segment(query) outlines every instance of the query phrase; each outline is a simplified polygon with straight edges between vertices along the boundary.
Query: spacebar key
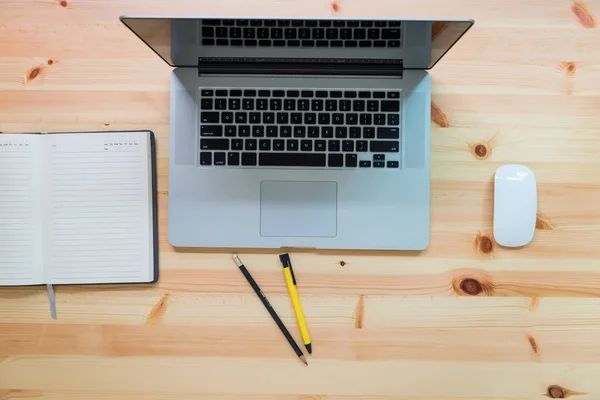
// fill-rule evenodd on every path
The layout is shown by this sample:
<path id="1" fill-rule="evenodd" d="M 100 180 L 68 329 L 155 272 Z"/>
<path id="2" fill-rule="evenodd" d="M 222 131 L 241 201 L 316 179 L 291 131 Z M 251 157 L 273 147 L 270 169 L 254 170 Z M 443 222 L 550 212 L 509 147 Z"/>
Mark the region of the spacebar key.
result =
<path id="1" fill-rule="evenodd" d="M 259 166 L 287 166 L 310 167 L 322 167 L 326 166 L 326 154 L 312 154 L 290 153 L 259 153 Z"/>

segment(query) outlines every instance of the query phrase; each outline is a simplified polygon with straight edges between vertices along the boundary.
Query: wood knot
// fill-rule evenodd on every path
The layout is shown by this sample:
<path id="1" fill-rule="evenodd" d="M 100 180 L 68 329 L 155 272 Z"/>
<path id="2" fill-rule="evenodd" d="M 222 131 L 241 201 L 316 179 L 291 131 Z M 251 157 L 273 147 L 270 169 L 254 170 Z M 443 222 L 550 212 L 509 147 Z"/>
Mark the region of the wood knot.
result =
<path id="1" fill-rule="evenodd" d="M 553 398 L 565 398 L 566 394 L 564 389 L 561 387 L 557 385 L 552 385 L 547 387 L 547 393 L 548 397 Z"/>
<path id="2" fill-rule="evenodd" d="M 51 59 L 49 59 L 47 62 L 48 65 L 51 65 L 55 62 Z"/>
<path id="3" fill-rule="evenodd" d="M 561 62 L 560 65 L 561 70 L 563 70 L 567 76 L 571 77 L 575 75 L 577 68 L 577 64 L 573 62 Z"/>
<path id="4" fill-rule="evenodd" d="M 577 18 L 581 26 L 587 29 L 596 27 L 596 22 L 594 17 L 589 10 L 586 5 L 582 2 L 577 0 L 572 4 L 571 9 L 573 13 Z"/>
<path id="5" fill-rule="evenodd" d="M 150 311 L 146 319 L 145 323 L 151 325 L 158 324 L 162 319 L 166 311 L 167 307 L 168 300 L 170 296 L 168 292 L 163 294 L 163 295 Z"/>
<path id="6" fill-rule="evenodd" d="M 68 6 L 68 2 L 64 0 L 61 0 L 59 3 L 60 6 L 64 8 L 67 8 Z"/>
<path id="7" fill-rule="evenodd" d="M 336 13 L 340 11 L 340 6 L 338 2 L 337 1 L 333 1 L 331 4 L 331 7 L 332 11 Z"/>
<path id="8" fill-rule="evenodd" d="M 344 267 L 346 264 L 346 262 L 342 260 L 342 261 L 339 262 L 340 266 Z"/>
<path id="9" fill-rule="evenodd" d="M 488 159 L 491 153 L 491 152 L 486 144 L 481 143 L 477 143 L 477 144 L 470 145 L 470 149 L 475 158 L 482 160 Z"/>
<path id="10" fill-rule="evenodd" d="M 450 126 L 448 118 L 438 105 L 432 102 L 431 105 L 431 117 L 432 121 L 436 123 L 438 126 L 443 127 L 448 127 Z"/>
<path id="11" fill-rule="evenodd" d="M 481 285 L 477 280 L 470 278 L 466 278 L 468 279 L 464 279 L 460 284 L 460 287 L 463 292 L 469 295 L 479 295 L 483 290 Z"/>
<path id="12" fill-rule="evenodd" d="M 461 296 L 490 296 L 494 294 L 495 288 L 492 279 L 490 275 L 480 270 L 465 270 L 461 271 L 456 271 L 452 279 L 452 286 L 455 293 Z"/>
<path id="13" fill-rule="evenodd" d="M 27 74 L 27 80 L 30 81 L 34 79 L 39 75 L 41 71 L 41 67 L 37 66 L 38 67 L 33 67 Z"/>
<path id="14" fill-rule="evenodd" d="M 493 252 L 494 248 L 494 243 L 492 239 L 488 236 L 484 234 L 480 233 L 475 237 L 475 246 L 478 252 L 482 254 L 487 255 Z"/>
<path id="15" fill-rule="evenodd" d="M 537 355 L 539 354 L 539 350 L 535 338 L 530 335 L 527 336 L 528 340 L 528 341 L 534 353 Z"/>
<path id="16" fill-rule="evenodd" d="M 107 127 L 111 125 L 108 123 L 104 123 L 104 127 L 105 125 Z"/>
<path id="17" fill-rule="evenodd" d="M 541 213 L 537 213 L 536 218 L 536 229 L 543 230 L 554 230 L 555 226 L 551 223 L 547 216 Z"/>
<path id="18" fill-rule="evenodd" d="M 358 329 L 362 329 L 364 324 L 364 313 L 365 307 L 364 303 L 365 301 L 365 297 L 364 295 L 360 295 L 355 309 L 355 328 Z"/>

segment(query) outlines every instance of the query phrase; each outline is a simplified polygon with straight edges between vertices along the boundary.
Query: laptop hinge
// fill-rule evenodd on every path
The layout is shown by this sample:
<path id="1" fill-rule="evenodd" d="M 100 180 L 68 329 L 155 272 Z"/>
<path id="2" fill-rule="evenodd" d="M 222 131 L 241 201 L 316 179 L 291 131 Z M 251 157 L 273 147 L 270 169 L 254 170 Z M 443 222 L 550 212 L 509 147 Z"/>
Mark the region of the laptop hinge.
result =
<path id="1" fill-rule="evenodd" d="M 198 61 L 198 75 L 207 74 L 275 74 L 298 75 L 339 75 L 370 76 L 392 76 L 403 77 L 403 61 L 388 59 L 329 59 L 289 58 L 204 58 L 200 57 Z"/>

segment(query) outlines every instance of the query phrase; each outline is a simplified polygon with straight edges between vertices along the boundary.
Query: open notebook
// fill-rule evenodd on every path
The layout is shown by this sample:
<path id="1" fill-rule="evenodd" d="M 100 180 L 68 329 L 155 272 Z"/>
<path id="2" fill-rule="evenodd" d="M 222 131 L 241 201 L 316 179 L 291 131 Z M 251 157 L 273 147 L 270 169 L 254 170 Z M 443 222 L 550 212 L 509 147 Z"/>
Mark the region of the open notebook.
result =
<path id="1" fill-rule="evenodd" d="M 129 132 L 91 132 L 36 134 L 0 134 L 0 285 L 139 283 L 155 282 L 158 277 L 157 221 L 156 208 L 154 135 L 149 131 Z"/>

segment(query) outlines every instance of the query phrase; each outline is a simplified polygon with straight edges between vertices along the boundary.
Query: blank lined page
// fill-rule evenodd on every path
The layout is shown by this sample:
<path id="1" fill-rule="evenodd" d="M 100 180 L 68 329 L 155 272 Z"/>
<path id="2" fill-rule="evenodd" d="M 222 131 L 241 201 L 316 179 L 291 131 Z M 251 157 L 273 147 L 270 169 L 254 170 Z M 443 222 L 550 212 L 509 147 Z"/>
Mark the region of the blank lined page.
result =
<path id="1" fill-rule="evenodd" d="M 48 136 L 49 186 L 50 200 L 48 204 L 47 246 L 46 250 L 51 282 L 57 284 L 115 283 L 133 283 L 150 282 L 153 278 L 153 254 L 150 138 L 148 132 L 130 132 L 108 133 L 53 134 Z"/>
<path id="2" fill-rule="evenodd" d="M 40 135 L 20 134 L 0 134 L 0 285 L 30 285 L 43 283 L 42 260 L 42 240 L 41 195 L 40 174 L 41 170 L 40 157 Z"/>

